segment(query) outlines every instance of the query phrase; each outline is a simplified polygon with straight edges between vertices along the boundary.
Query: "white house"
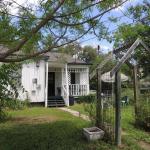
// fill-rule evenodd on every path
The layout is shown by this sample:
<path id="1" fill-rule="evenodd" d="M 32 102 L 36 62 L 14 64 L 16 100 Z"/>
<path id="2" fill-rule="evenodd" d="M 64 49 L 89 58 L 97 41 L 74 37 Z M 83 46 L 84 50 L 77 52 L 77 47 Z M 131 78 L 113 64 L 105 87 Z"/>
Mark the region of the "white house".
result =
<path id="1" fill-rule="evenodd" d="M 34 62 L 23 64 L 22 69 L 22 84 L 26 92 L 26 96 L 22 97 L 22 99 L 28 98 L 32 103 L 37 103 L 37 102 L 41 103 L 41 102 L 45 104 L 45 107 L 52 106 L 59 106 L 64 105 L 69 106 L 69 98 L 73 96 L 73 97 L 77 97 L 89 94 L 89 65 L 83 61 L 74 58 L 69 55 L 61 53 L 49 52 L 51 53 L 48 53 L 39 60 Z"/>

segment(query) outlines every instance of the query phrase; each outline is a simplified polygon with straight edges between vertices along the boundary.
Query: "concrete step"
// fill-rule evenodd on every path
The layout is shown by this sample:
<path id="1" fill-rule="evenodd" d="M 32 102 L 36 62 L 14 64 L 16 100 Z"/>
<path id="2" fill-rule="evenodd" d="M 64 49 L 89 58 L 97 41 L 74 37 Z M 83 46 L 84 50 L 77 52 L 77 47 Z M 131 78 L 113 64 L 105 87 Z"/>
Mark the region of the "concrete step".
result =
<path id="1" fill-rule="evenodd" d="M 65 103 L 62 97 L 60 96 L 58 96 L 54 97 L 54 96 L 48 99 L 48 107 L 60 107 L 65 106 Z"/>

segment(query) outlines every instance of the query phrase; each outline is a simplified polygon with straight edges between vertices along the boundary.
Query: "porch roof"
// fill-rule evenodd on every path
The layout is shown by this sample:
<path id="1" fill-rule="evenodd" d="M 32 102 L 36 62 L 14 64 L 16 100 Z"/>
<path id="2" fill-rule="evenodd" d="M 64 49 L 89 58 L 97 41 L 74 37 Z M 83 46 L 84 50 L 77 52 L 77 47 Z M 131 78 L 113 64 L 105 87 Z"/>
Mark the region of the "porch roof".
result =
<path id="1" fill-rule="evenodd" d="M 52 52 L 48 52 L 50 53 L 45 54 L 45 57 L 47 57 L 49 62 L 50 62 L 65 63 L 73 65 L 90 65 L 84 61 L 74 58 L 70 55 L 62 53 Z"/>

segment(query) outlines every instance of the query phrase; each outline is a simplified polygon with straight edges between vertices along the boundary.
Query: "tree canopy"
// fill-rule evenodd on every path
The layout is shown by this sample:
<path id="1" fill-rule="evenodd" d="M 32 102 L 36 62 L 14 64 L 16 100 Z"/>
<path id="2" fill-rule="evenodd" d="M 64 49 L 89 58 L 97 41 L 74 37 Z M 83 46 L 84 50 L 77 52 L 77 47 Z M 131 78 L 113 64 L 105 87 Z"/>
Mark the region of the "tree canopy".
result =
<path id="1" fill-rule="evenodd" d="M 115 40 L 114 46 L 119 46 L 119 45 L 132 43 L 138 38 L 139 38 L 144 41 L 145 44 L 149 47 L 150 47 L 150 9 L 150 5 L 149 1 L 145 0 L 142 4 L 137 4 L 134 8 L 133 6 L 129 8 L 128 9 L 128 13 L 129 17 L 134 18 L 132 19 L 138 23 L 132 24 L 127 24 L 123 23 L 123 24 L 119 26 L 118 30 L 115 32 L 114 37 L 114 42 Z M 138 63 L 144 69 L 143 71 L 144 75 L 146 75 L 150 73 L 150 53 L 149 54 L 146 50 L 145 52 L 142 47 L 139 47 L 136 51 L 134 58 Z"/>
<path id="2" fill-rule="evenodd" d="M 46 0 L 48 1 L 39 0 L 38 4 L 34 6 L 28 2 L 25 6 L 20 5 L 14 0 L 7 1 L 3 0 L 0 3 L 0 43 L 6 46 L 10 49 L 0 53 L 0 62 L 17 62 L 36 57 L 44 53 L 51 51 L 68 44 L 78 40 L 88 33 L 93 33 L 97 32 L 98 38 L 104 37 L 108 31 L 101 19 L 105 14 L 121 5 L 128 0 L 92 0 L 94 1 L 89 0 L 85 2 L 84 0 L 76 1 L 78 0 Z M 11 8 L 14 4 L 17 5 L 19 10 L 18 13 L 12 14 L 11 12 Z M 17 53 L 22 54 L 17 57 L 9 57 Z"/>

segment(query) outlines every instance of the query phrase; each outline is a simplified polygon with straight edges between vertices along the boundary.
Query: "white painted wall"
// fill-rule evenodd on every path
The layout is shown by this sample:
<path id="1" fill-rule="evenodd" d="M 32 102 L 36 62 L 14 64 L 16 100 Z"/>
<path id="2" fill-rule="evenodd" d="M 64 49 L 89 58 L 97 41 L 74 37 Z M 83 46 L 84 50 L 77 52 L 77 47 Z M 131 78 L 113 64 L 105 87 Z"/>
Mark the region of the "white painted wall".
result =
<path id="1" fill-rule="evenodd" d="M 43 60 L 42 59 L 39 63 L 39 67 L 37 67 L 35 62 L 27 64 L 23 64 L 22 69 L 22 84 L 25 90 L 27 91 L 29 100 L 32 102 L 44 102 L 46 99 L 46 62 Z M 89 67 L 84 65 L 68 65 L 68 68 L 84 68 L 87 70 L 84 72 L 77 72 L 76 75 L 76 83 L 84 85 L 84 84 L 88 85 L 88 89 L 87 94 L 89 94 Z M 57 87 L 61 87 L 62 85 L 66 85 L 66 78 L 68 78 L 66 71 L 63 69 L 59 69 L 63 71 L 64 72 L 55 72 L 55 95 L 58 95 Z M 27 94 L 25 93 L 23 94 L 21 94 L 20 99 L 24 99 L 23 100 L 27 98 Z M 33 79 L 37 78 L 37 84 L 33 83 Z M 68 105 L 68 98 L 66 98 L 65 101 L 66 105 Z M 48 63 L 47 65 L 49 66 L 48 68 L 50 67 Z M 39 85 L 39 89 L 38 87 Z"/>
<path id="2" fill-rule="evenodd" d="M 36 66 L 36 62 L 31 63 L 27 64 L 23 64 L 22 69 L 22 84 L 25 90 L 27 91 L 29 100 L 32 102 L 44 102 L 45 98 L 45 61 L 43 60 L 42 59 L 39 63 L 39 67 Z M 37 83 L 33 83 L 34 78 L 35 79 L 37 79 Z M 25 99 L 24 97 L 21 98 Z"/>

